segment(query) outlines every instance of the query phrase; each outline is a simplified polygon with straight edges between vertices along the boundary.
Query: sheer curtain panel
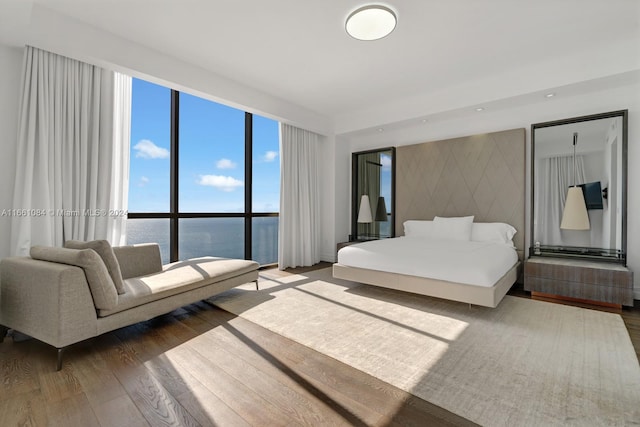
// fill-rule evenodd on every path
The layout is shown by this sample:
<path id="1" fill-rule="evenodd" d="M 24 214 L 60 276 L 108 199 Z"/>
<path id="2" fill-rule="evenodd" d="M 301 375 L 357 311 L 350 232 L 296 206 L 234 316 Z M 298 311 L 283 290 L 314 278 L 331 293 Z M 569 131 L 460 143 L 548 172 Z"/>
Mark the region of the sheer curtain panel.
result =
<path id="1" fill-rule="evenodd" d="M 130 163 L 129 165 L 130 145 L 132 77 L 119 73 L 114 73 L 113 120 L 112 124 L 113 128 L 112 169 L 109 206 L 113 214 L 107 219 L 107 228 L 106 239 L 116 246 L 126 245 L 126 214 L 128 210 L 128 196 Z"/>
<path id="2" fill-rule="evenodd" d="M 280 130 L 281 171 L 280 214 L 278 256 L 279 269 L 284 269 L 288 267 L 309 266 L 318 263 L 320 259 L 320 215 L 318 161 L 320 138 L 317 134 L 281 123 Z"/>
<path id="3" fill-rule="evenodd" d="M 14 210 L 25 214 L 13 216 L 11 243 L 13 255 L 27 255 L 32 245 L 60 246 L 68 239 L 86 240 L 107 239 L 113 244 L 122 244 L 123 224 L 127 201 L 130 110 L 130 78 L 81 62 L 32 47 L 26 47 L 24 59 L 22 89 L 18 123 L 17 171 L 14 189 Z"/>

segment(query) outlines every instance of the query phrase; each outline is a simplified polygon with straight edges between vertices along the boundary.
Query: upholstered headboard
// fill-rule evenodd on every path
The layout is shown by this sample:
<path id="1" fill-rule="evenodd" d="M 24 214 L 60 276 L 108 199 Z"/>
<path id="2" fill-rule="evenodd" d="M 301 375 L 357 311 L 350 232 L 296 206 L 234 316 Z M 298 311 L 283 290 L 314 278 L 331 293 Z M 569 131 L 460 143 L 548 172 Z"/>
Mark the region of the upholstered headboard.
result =
<path id="1" fill-rule="evenodd" d="M 403 221 L 411 219 L 432 219 L 436 216 L 460 216 L 475 215 L 474 222 L 504 222 L 510 224 L 518 230 L 513 240 L 521 260 L 524 255 L 525 233 L 525 128 L 397 147 L 396 152 L 396 211 L 395 226 L 397 235 L 403 235 Z"/>

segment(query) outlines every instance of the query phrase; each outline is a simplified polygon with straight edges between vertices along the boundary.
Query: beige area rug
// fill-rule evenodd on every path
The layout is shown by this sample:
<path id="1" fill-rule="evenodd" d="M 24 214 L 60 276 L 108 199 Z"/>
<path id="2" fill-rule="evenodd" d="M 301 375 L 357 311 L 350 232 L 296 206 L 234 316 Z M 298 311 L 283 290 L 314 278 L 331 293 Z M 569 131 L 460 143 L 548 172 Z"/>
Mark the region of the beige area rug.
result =
<path id="1" fill-rule="evenodd" d="M 278 273 L 263 272 L 258 292 L 250 285 L 234 289 L 211 299 L 215 305 L 350 365 L 470 420 L 485 426 L 620 425 L 640 425 L 640 366 L 620 315 L 508 296 L 494 309 L 447 301 L 333 279 L 330 268 L 304 274 L 278 278 Z"/>

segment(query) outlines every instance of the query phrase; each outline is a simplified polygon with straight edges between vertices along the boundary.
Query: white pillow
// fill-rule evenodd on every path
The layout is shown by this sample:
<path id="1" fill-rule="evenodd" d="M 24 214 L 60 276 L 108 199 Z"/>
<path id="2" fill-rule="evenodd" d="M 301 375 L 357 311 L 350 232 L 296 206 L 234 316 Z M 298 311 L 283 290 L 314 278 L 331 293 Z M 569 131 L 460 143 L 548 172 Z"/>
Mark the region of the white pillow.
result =
<path id="1" fill-rule="evenodd" d="M 439 239 L 468 241 L 470 240 L 473 221 L 474 216 L 458 217 L 452 217 L 448 218 L 436 216 L 433 221 L 433 229 L 431 235 L 432 238 Z"/>
<path id="2" fill-rule="evenodd" d="M 411 237 L 431 237 L 432 232 L 433 228 L 433 221 L 429 220 L 408 220 L 403 223 L 404 229 L 404 235 Z"/>
<path id="3" fill-rule="evenodd" d="M 510 225 L 505 223 L 496 222 L 494 223 L 472 223 L 471 240 L 479 242 L 487 242 L 504 243 L 513 245 L 512 240 L 517 231 L 515 228 Z"/>

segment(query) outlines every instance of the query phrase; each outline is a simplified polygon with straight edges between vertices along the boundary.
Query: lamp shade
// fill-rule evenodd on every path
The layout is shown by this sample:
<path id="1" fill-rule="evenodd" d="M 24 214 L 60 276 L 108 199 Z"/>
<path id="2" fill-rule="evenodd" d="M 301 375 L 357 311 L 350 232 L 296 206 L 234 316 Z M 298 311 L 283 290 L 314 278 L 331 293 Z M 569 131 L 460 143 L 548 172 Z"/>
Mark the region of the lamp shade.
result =
<path id="1" fill-rule="evenodd" d="M 371 208 L 369 199 L 369 195 L 362 195 L 359 207 L 359 211 L 357 221 L 359 223 L 369 223 L 373 222 Z"/>
<path id="2" fill-rule="evenodd" d="M 388 217 L 387 216 L 387 210 L 385 201 L 384 197 L 380 196 L 378 200 L 375 217 L 375 221 L 387 221 Z"/>
<path id="3" fill-rule="evenodd" d="M 590 230 L 590 224 L 585 202 L 583 193 L 581 187 L 573 186 L 575 187 L 570 187 L 568 191 L 560 228 L 570 230 Z"/>

